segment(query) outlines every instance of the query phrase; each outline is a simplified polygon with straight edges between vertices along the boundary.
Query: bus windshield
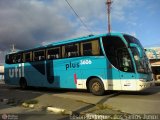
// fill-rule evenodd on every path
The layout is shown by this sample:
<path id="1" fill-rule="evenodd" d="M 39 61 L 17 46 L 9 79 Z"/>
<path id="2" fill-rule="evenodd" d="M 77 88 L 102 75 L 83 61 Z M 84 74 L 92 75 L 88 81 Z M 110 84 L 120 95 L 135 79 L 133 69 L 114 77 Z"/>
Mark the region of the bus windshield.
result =
<path id="1" fill-rule="evenodd" d="M 132 53 L 135 61 L 137 72 L 144 73 L 146 73 L 151 72 L 149 67 L 148 64 L 148 60 L 146 56 L 144 56 L 144 57 L 140 59 L 140 57 L 137 49 L 135 48 L 131 48 Z"/>
<path id="2" fill-rule="evenodd" d="M 130 48 L 131 50 L 135 61 L 137 72 L 144 73 L 146 73 L 151 72 L 151 71 L 148 65 L 148 63 L 149 65 L 148 60 L 144 51 L 143 47 L 139 41 L 139 40 L 132 36 L 126 35 L 124 35 L 124 37 L 128 43 L 128 44 L 133 43 L 137 44 L 142 50 L 143 52 L 143 58 L 140 58 L 140 56 L 137 49 L 133 47 Z"/>
<path id="3" fill-rule="evenodd" d="M 132 36 L 128 35 L 124 35 L 124 37 L 128 43 L 128 44 L 133 43 L 137 44 L 143 51 L 143 47 L 139 41 L 139 40 Z"/>

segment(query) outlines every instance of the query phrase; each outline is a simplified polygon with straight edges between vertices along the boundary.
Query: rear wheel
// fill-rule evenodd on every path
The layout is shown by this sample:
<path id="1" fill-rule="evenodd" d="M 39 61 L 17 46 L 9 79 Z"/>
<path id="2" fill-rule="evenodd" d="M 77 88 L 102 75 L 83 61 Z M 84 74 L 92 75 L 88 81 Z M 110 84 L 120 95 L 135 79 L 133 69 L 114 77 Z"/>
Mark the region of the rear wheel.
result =
<path id="1" fill-rule="evenodd" d="M 90 80 L 89 85 L 89 89 L 91 93 L 92 91 L 92 94 L 99 96 L 104 94 L 105 91 L 104 86 L 101 80 L 97 78 L 94 78 Z"/>
<path id="2" fill-rule="evenodd" d="M 27 89 L 27 83 L 25 79 L 26 78 L 21 78 L 20 81 L 20 85 L 21 89 Z"/>

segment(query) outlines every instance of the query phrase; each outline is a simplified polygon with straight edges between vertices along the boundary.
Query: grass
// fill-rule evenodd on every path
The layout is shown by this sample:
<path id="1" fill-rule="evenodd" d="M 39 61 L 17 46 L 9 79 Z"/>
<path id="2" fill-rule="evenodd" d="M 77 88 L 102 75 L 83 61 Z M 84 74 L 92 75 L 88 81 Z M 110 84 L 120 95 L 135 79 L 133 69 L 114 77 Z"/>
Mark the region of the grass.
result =
<path id="1" fill-rule="evenodd" d="M 99 110 L 108 109 L 113 109 L 113 107 L 109 105 L 100 104 L 96 104 L 96 106 Z"/>

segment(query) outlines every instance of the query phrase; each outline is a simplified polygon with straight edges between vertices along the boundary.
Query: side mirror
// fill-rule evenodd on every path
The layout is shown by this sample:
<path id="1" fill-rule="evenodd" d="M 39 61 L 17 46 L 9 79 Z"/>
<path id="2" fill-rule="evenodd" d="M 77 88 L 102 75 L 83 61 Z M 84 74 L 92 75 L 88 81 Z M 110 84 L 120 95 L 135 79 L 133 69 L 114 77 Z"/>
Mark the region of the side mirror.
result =
<path id="1" fill-rule="evenodd" d="M 143 52 L 141 48 L 136 44 L 134 43 L 130 43 L 130 47 L 135 47 L 138 51 L 140 58 L 144 57 L 143 56 Z"/>

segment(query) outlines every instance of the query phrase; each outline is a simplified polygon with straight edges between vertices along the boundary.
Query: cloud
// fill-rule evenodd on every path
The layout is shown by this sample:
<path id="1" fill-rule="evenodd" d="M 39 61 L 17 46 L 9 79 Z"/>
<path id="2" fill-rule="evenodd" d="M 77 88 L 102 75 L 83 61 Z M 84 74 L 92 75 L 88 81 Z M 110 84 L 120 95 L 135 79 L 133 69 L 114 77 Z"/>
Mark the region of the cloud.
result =
<path id="1" fill-rule="evenodd" d="M 84 27 L 80 21 L 75 15 L 68 5 L 64 0 L 0 0 L 0 51 L 5 51 L 11 48 L 11 44 L 15 44 L 17 49 L 26 49 L 43 44 L 43 45 L 55 41 L 66 39 L 83 36 L 91 34 L 106 33 L 107 27 L 107 15 L 106 0 L 68 0 L 79 16 L 88 27 L 91 32 L 90 32 Z M 111 17 L 114 22 L 126 22 L 130 26 L 135 26 L 137 25 L 135 16 L 134 11 L 128 11 L 133 9 L 136 6 L 142 4 L 140 0 L 113 0 L 111 11 Z"/>
<path id="2" fill-rule="evenodd" d="M 46 40 L 52 40 L 61 39 L 73 33 L 76 26 L 73 25 L 71 21 L 67 20 L 62 14 L 63 13 L 58 12 L 58 8 L 53 3 L 52 6 L 44 4 L 42 1 L 29 0 L 25 1 L 14 0 L 14 1 L 10 0 L 6 0 L 4 1 L 0 1 L 0 49 L 3 50 L 10 48 L 10 45 L 13 44 L 19 49 L 23 49 L 30 48 L 39 44 Z"/>
<path id="3" fill-rule="evenodd" d="M 127 12 L 126 11 L 130 12 L 128 10 L 135 7 L 136 5 L 137 7 L 138 2 L 141 3 L 137 0 L 111 0 L 113 1 L 112 6 L 112 18 L 116 20 L 123 21 L 125 21 L 127 18 L 127 13 L 126 15 Z M 132 10 L 131 12 L 133 12 Z"/>
<path id="4" fill-rule="evenodd" d="M 22 49 L 31 48 L 40 44 L 47 41 L 47 42 L 51 41 L 64 39 L 79 35 L 87 35 L 84 33 L 91 34 L 100 31 L 106 30 L 107 24 L 107 10 L 105 4 L 106 0 L 86 0 L 85 2 L 82 0 L 68 0 L 72 6 L 79 15 L 80 17 L 88 27 L 92 33 L 88 32 L 86 28 L 83 26 L 79 20 L 74 14 L 65 1 L 51 0 L 14 0 L 1 0 L 0 3 L 0 50 L 5 50 L 9 48 L 11 44 L 15 44 L 18 49 Z M 113 4 L 112 8 L 113 10 L 112 14 L 113 19 L 124 20 L 125 8 L 130 6 L 132 0 L 113 0 Z"/>
<path id="5" fill-rule="evenodd" d="M 22 49 L 20 50 L 31 48 L 35 46 L 39 46 L 40 44 L 44 44 L 55 41 L 63 39 L 86 35 L 87 31 L 81 24 L 78 19 L 74 16 L 72 12 L 68 6 L 65 1 L 49 0 L 48 1 L 42 0 L 1 0 L 0 3 L 0 49 L 1 53 L 7 50 L 7 51 L 10 50 L 12 44 L 15 44 L 16 49 Z M 80 14 L 82 10 L 83 10 L 83 12 L 88 10 L 85 8 L 79 10 Z M 0 54 L 1 58 L 0 57 L 0 61 L 5 61 L 2 59 L 2 55 L 4 59 L 4 55 Z M 82 2 L 81 1 L 80 6 L 81 6 L 86 5 Z M 74 3 L 72 0 L 73 4 L 78 4 L 80 3 Z M 87 13 L 86 15 L 90 14 L 91 13 Z"/>

